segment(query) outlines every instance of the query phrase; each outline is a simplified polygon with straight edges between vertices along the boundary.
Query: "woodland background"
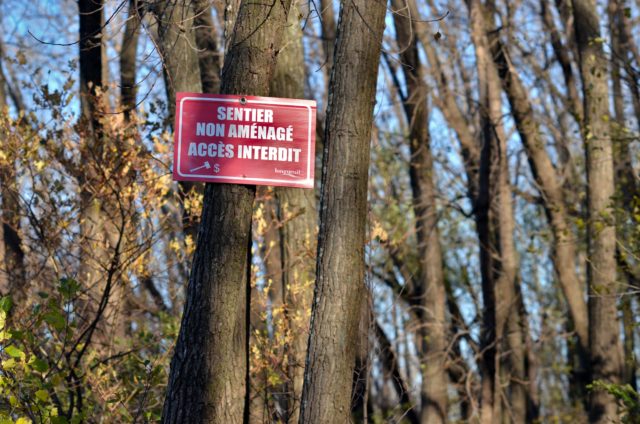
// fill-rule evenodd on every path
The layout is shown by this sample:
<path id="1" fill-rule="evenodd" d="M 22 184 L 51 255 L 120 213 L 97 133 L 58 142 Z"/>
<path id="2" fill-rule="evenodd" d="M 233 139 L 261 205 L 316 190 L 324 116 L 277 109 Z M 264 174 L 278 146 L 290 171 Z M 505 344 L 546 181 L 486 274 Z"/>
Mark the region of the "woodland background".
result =
<path id="1" fill-rule="evenodd" d="M 611 422 L 640 422 L 638 375 L 640 286 L 640 205 L 638 172 L 640 119 L 640 2 L 571 0 L 390 0 L 387 7 L 381 56 L 371 63 L 371 75 L 378 73 L 371 129 L 368 200 L 359 210 L 366 219 L 366 240 L 350 249 L 366 260 L 357 315 L 358 336 L 349 341 L 355 357 L 346 395 L 328 385 L 317 389 L 349 399 L 354 422 Z M 204 198 L 203 185 L 171 181 L 174 100 L 176 91 L 219 92 L 225 52 L 229 51 L 240 1 L 0 0 L 0 221 L 0 422 L 155 422 L 161 418 L 173 352 L 180 326 Z M 315 278 L 323 151 L 327 153 L 325 121 L 333 63 L 355 61 L 365 50 L 333 55 L 340 33 L 338 1 L 296 1 L 291 8 L 269 87 L 271 96 L 314 99 L 318 102 L 316 190 L 258 187 L 251 209 L 250 304 L 248 310 L 249 384 L 238 388 L 247 422 L 298 422 Z M 366 2 L 344 0 L 367 23 Z M 345 314 L 334 314 L 333 326 L 350 326 Z M 357 273 L 354 267 L 334 270 L 341 277 Z M 241 302 L 231 305 L 231 315 L 244 314 Z M 224 244 L 224 233 L 210 236 Z"/>

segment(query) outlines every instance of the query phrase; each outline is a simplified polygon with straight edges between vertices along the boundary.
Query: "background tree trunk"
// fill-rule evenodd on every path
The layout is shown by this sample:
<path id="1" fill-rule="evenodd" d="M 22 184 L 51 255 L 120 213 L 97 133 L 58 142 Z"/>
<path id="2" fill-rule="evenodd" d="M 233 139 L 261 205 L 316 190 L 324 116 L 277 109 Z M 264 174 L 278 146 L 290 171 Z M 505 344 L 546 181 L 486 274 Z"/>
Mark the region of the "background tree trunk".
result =
<path id="1" fill-rule="evenodd" d="M 604 54 L 595 4 L 592 0 L 573 0 L 573 13 L 575 33 L 578 50 L 583 89 L 584 115 L 583 136 L 586 148 L 588 214 L 587 229 L 588 249 L 587 272 L 589 291 L 589 344 L 591 379 L 610 383 L 620 383 L 623 371 L 622 348 L 619 335 L 620 329 L 617 316 L 616 297 L 617 293 L 615 251 L 615 218 L 612 208 L 614 189 L 613 155 L 610 135 L 607 60 Z M 618 417 L 616 400 L 603 390 L 595 390 L 590 394 L 589 417 L 591 423 L 610 422 Z"/>
<path id="2" fill-rule="evenodd" d="M 282 299 L 284 303 L 284 318 L 289 344 L 286 348 L 288 382 L 285 393 L 287 393 L 287 422 L 293 424 L 298 422 L 308 338 L 309 318 L 313 293 L 315 261 L 317 246 L 317 216 L 315 190 L 275 187 L 275 193 L 281 226 L 279 231 L 282 265 Z M 305 70 L 300 8 L 300 3 L 296 1 L 291 7 L 283 48 L 278 57 L 274 76 L 271 82 L 270 93 L 275 97 L 304 99 Z"/>
<path id="3" fill-rule="evenodd" d="M 423 75 L 417 47 L 417 40 L 412 27 L 410 11 L 402 0 L 392 0 L 393 13 L 398 47 L 401 52 L 402 69 L 407 88 L 406 98 L 404 102 L 405 117 L 409 128 L 410 164 L 410 179 L 413 197 L 413 206 L 420 264 L 417 286 L 411 291 L 417 307 L 416 313 L 419 319 L 416 337 L 420 359 L 422 380 L 421 393 L 421 423 L 443 423 L 447 421 L 447 381 L 446 364 L 447 354 L 446 293 L 444 283 L 443 261 L 437 225 L 438 216 L 432 154 L 430 145 L 429 120 L 427 105 L 429 94 Z"/>

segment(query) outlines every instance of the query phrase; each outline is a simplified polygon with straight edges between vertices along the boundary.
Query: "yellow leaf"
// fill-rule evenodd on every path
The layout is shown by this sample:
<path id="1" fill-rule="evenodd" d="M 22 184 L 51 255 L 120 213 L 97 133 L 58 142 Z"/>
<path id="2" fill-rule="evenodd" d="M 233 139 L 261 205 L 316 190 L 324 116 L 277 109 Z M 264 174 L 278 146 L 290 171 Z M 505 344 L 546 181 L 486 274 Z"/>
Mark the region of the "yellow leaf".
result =
<path id="1" fill-rule="evenodd" d="M 5 370 L 11 369 L 15 367 L 16 363 L 14 358 L 9 358 L 11 359 L 3 360 L 1 364 L 3 369 L 7 369 Z"/>
<path id="2" fill-rule="evenodd" d="M 15 424 L 32 424 L 32 421 L 30 419 L 23 417 L 22 417 L 18 419 Z"/>
<path id="3" fill-rule="evenodd" d="M 35 392 L 35 394 L 36 398 L 43 402 L 47 402 L 49 400 L 49 396 L 47 391 L 42 389 Z"/>

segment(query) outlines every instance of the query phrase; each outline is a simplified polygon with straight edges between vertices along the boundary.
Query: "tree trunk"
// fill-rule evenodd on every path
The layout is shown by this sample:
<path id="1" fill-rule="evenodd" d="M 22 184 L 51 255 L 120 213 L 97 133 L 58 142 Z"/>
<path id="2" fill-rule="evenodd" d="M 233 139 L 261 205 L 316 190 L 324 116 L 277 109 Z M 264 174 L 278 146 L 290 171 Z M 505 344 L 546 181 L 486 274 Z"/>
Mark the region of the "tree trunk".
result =
<path id="1" fill-rule="evenodd" d="M 102 91 L 106 77 L 103 37 L 104 13 L 104 4 L 102 0 L 80 0 L 78 4 L 79 10 L 79 33 L 80 37 L 79 50 L 80 96 L 81 109 L 80 126 L 83 138 L 82 159 L 87 165 L 83 173 L 79 174 L 78 179 L 80 194 L 81 220 L 80 224 L 82 236 L 81 249 L 82 260 L 79 273 L 82 285 L 87 288 L 90 298 L 80 309 L 83 316 L 88 323 L 87 345 L 94 336 L 98 342 L 106 346 L 110 344 L 114 336 L 124 336 L 125 324 L 120 318 L 120 308 L 124 299 L 121 285 L 111 284 L 105 270 L 114 269 L 118 261 L 115 249 L 117 244 L 118 232 L 109 216 L 109 191 L 93 191 L 94 187 L 100 186 L 101 175 L 97 168 L 106 150 L 107 142 L 103 125 L 106 103 Z"/>
<path id="2" fill-rule="evenodd" d="M 546 216 L 554 237 L 552 241 L 553 254 L 552 258 L 557 276 L 565 296 L 574 327 L 578 337 L 578 346 L 579 364 L 586 364 L 586 357 L 588 349 L 588 315 L 583 286 L 576 273 L 576 247 L 570 226 L 560 179 L 545 148 L 545 142 L 540 132 L 526 89 L 522 83 L 496 30 L 488 27 L 486 31 L 490 39 L 492 55 L 509 101 L 516 126 L 526 152 L 531 171 L 540 192 Z M 581 113 L 581 107 L 579 112 L 575 112 L 579 117 Z M 564 75 L 569 83 L 570 78 Z M 581 382 L 586 385 L 586 381 Z"/>
<path id="3" fill-rule="evenodd" d="M 163 59 L 165 87 L 168 104 L 168 124 L 173 125 L 175 114 L 175 104 L 176 92 L 202 92 L 202 85 L 198 51 L 196 48 L 195 7 L 203 4 L 184 0 L 166 0 L 157 6 L 154 12 L 157 17 L 159 46 Z M 182 211 L 184 237 L 196 242 L 198 227 L 198 217 L 191 214 L 183 206 Z M 202 184 L 182 180 L 179 184 L 182 203 L 194 190 L 201 194 Z M 199 16 L 205 13 L 201 10 Z"/>
<path id="4" fill-rule="evenodd" d="M 447 386 L 446 363 L 447 354 L 446 293 L 444 283 L 443 261 L 437 225 L 438 217 L 434 179 L 433 161 L 430 148 L 429 119 L 427 107 L 428 89 L 423 78 L 418 52 L 417 41 L 411 29 L 410 17 L 403 0 L 392 0 L 393 13 L 398 47 L 401 51 L 402 70 L 407 87 L 406 99 L 404 103 L 405 118 L 409 127 L 410 163 L 410 179 L 413 198 L 413 205 L 420 263 L 419 280 L 412 294 L 416 297 L 417 312 L 419 322 L 416 336 L 422 375 L 420 419 L 422 423 L 444 423 L 447 419 Z"/>
<path id="5" fill-rule="evenodd" d="M 469 0 L 468 4 L 478 68 L 478 79 L 480 95 L 480 117 L 483 143 L 481 152 L 479 188 L 475 208 L 478 235 L 480 243 L 480 260 L 484 303 L 483 346 L 485 352 L 482 388 L 482 423 L 498 423 L 510 419 L 516 422 L 524 422 L 526 415 L 526 377 L 523 334 L 516 287 L 518 262 L 513 238 L 514 226 L 513 210 L 505 134 L 500 119 L 502 115 L 500 80 L 491 57 L 490 46 L 484 26 L 485 12 L 479 0 Z M 502 393 L 502 386 L 508 387 L 508 396 Z"/>
<path id="6" fill-rule="evenodd" d="M 634 250 L 634 237 L 638 234 L 636 228 L 638 221 L 636 214 L 628 212 L 636 210 L 639 201 L 637 183 L 632 164 L 633 155 L 630 149 L 627 128 L 622 87 L 622 72 L 620 60 L 628 54 L 623 50 L 627 47 L 626 38 L 624 33 L 625 23 L 624 9 L 618 0 L 611 0 L 608 6 L 608 21 L 611 38 L 612 58 L 610 65 L 610 69 L 614 117 L 611 124 L 615 187 L 616 235 L 619 244 L 618 251 L 631 251 L 633 256 L 638 252 Z M 624 340 L 623 344 L 624 352 L 624 383 L 628 384 L 637 389 L 636 373 L 637 363 L 635 352 L 635 335 L 633 313 L 633 287 L 628 283 L 623 291 L 620 306 L 622 317 Z"/>
<path id="7" fill-rule="evenodd" d="M 198 57 L 202 89 L 204 93 L 218 93 L 220 88 L 221 56 L 214 28 L 211 8 L 209 0 L 197 0 L 195 14 L 195 33 L 196 43 L 198 50 Z"/>
<path id="8" fill-rule="evenodd" d="M 620 330 L 617 316 L 616 299 L 617 294 L 615 248 L 615 218 L 611 205 L 614 192 L 614 178 L 612 148 L 610 135 L 607 60 L 604 54 L 600 35 L 598 14 L 593 0 L 573 0 L 573 12 L 575 33 L 578 50 L 583 89 L 584 115 L 583 135 L 586 147 L 588 214 L 587 228 L 588 248 L 587 274 L 589 289 L 589 339 L 590 365 L 592 380 L 601 380 L 607 383 L 620 383 L 622 375 L 622 348 L 619 336 Z M 618 417 L 616 399 L 601 389 L 591 392 L 589 406 L 589 418 L 592 423 L 610 422 Z"/>
<path id="9" fill-rule="evenodd" d="M 300 420 L 304 423 L 345 423 L 350 421 L 351 379 L 356 353 L 355 341 L 358 332 L 361 302 L 364 297 L 364 249 L 367 214 L 367 189 L 372 115 L 375 98 L 377 74 L 386 7 L 384 0 L 353 0 L 342 2 L 329 95 L 323 163 L 321 214 L 315 291 Z"/>
<path id="10" fill-rule="evenodd" d="M 0 163 L 0 296 L 11 294 L 14 304 L 21 308 L 27 295 L 26 278 L 24 263 L 24 252 L 22 248 L 22 241 L 19 234 L 20 228 L 20 219 L 17 186 L 16 188 L 15 164 L 10 163 Z M 9 86 L 2 69 L 3 50 L 0 44 L 0 115 L 8 114 L 5 88 Z M 0 139 L 5 137 L 4 131 L 0 131 Z"/>
<path id="11" fill-rule="evenodd" d="M 330 76 L 334 62 L 334 54 L 336 38 L 336 29 L 334 9 L 332 0 L 320 0 L 320 9 L 322 33 L 321 34 L 323 45 L 324 60 L 323 67 L 323 73 L 325 84 L 325 89 L 323 98 L 323 102 L 326 109 L 326 103 L 330 80 Z"/>
<path id="12" fill-rule="evenodd" d="M 255 186 L 216 184 L 206 184 L 203 210 L 180 332 L 171 365 L 168 388 L 163 411 L 163 423 L 201 422 L 239 423 L 248 418 L 246 397 L 247 359 L 247 312 L 248 270 L 250 262 L 252 204 L 255 194 Z M 244 0 L 241 5 L 233 36 L 222 74 L 221 92 L 225 94 L 248 94 L 260 96 L 267 96 L 291 1 L 266 4 Z"/>
<path id="13" fill-rule="evenodd" d="M 128 121 L 132 111 L 136 110 L 136 97 L 137 93 L 136 74 L 137 65 L 136 61 L 137 57 L 137 48 L 140 32 L 139 30 L 141 22 L 141 2 L 138 0 L 129 0 L 128 16 L 126 21 L 125 28 L 120 55 L 120 65 L 121 105 L 126 120 Z"/>
<path id="14" fill-rule="evenodd" d="M 489 29 L 496 36 L 491 43 L 492 56 L 498 69 L 502 84 L 510 104 L 519 135 L 525 149 L 531 170 L 541 193 L 544 209 L 554 237 L 552 244 L 554 253 L 552 257 L 559 282 L 565 295 L 580 343 L 586 351 L 588 344 L 588 321 L 587 306 L 582 285 L 576 273 L 576 247 L 568 222 L 568 217 L 559 178 L 545 148 L 545 141 L 540 132 L 527 92 L 511 62 L 505 47 L 495 34 Z"/>
<path id="15" fill-rule="evenodd" d="M 290 342 L 287 348 L 287 375 L 288 379 L 287 396 L 287 423 L 294 424 L 298 422 L 308 338 L 309 317 L 313 292 L 315 260 L 317 245 L 317 218 L 315 190 L 309 190 L 281 187 L 275 187 L 275 193 L 281 226 L 279 235 L 282 259 L 282 299 L 284 303 L 284 315 L 287 337 Z M 304 99 L 305 72 L 302 33 L 298 1 L 293 3 L 290 15 L 282 50 L 279 54 L 274 76 L 271 82 L 271 95 L 277 97 Z"/>

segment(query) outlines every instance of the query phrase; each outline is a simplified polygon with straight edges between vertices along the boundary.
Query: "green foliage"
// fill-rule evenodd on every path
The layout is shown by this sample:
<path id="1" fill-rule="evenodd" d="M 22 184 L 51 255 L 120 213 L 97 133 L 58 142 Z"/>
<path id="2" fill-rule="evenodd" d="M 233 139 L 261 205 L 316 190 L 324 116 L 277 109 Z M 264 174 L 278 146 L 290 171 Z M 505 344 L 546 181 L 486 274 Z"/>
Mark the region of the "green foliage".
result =
<path id="1" fill-rule="evenodd" d="M 619 384 L 607 383 L 601 380 L 597 380 L 586 387 L 591 391 L 605 391 L 616 398 L 620 404 L 621 414 L 620 423 L 627 424 L 640 424 L 640 394 L 636 391 L 628 384 L 623 385 Z"/>
<path id="2" fill-rule="evenodd" d="M 80 283 L 71 279 L 61 279 L 57 287 L 41 296 L 44 302 L 35 305 L 22 315 L 17 314 L 7 319 L 7 314 L 11 311 L 12 301 L 7 297 L 0 299 L 0 340 L 2 348 L 0 352 L 0 399 L 7 399 L 0 403 L 0 423 L 33 423 L 68 424 L 84 422 L 154 422 L 160 419 L 168 362 L 167 350 L 161 348 L 161 341 L 174 336 L 177 325 L 176 319 L 166 314 L 160 317 L 161 322 L 154 332 L 141 328 L 116 349 L 105 352 L 99 345 L 90 344 L 85 350 L 74 309 L 77 305 L 73 299 L 81 291 Z"/>

